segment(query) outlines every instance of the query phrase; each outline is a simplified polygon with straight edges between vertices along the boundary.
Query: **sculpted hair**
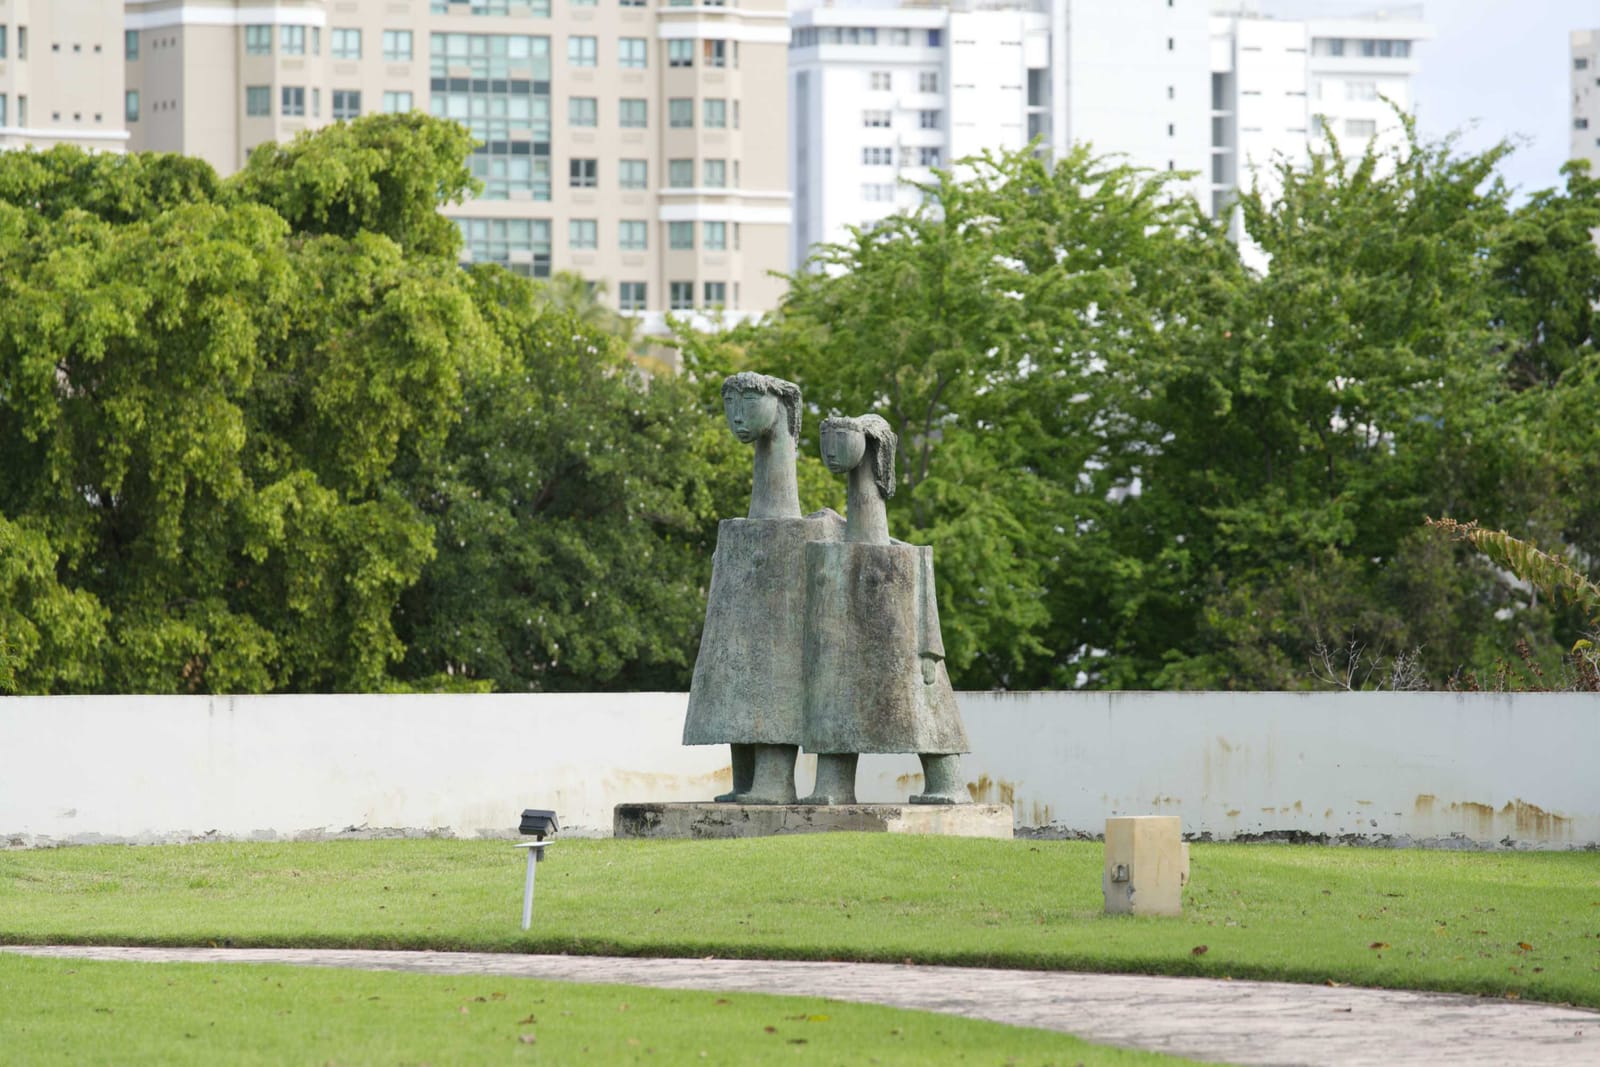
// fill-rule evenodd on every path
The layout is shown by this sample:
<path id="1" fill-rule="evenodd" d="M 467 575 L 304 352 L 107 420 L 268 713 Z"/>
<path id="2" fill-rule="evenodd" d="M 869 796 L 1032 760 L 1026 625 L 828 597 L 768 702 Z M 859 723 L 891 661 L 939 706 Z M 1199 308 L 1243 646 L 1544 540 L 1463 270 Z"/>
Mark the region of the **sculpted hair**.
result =
<path id="1" fill-rule="evenodd" d="M 874 414 L 867 414 L 857 417 L 831 416 L 823 420 L 819 430 L 839 429 L 860 432 L 866 437 L 868 458 L 872 464 L 875 484 L 881 496 L 885 499 L 892 497 L 895 491 L 895 469 L 897 437 L 883 418 Z"/>
<path id="2" fill-rule="evenodd" d="M 798 439 L 801 426 L 801 391 L 796 384 L 779 378 L 748 371 L 743 371 L 724 379 L 721 390 L 724 401 L 733 393 L 752 389 L 777 397 L 786 410 L 789 433 L 793 438 Z"/>

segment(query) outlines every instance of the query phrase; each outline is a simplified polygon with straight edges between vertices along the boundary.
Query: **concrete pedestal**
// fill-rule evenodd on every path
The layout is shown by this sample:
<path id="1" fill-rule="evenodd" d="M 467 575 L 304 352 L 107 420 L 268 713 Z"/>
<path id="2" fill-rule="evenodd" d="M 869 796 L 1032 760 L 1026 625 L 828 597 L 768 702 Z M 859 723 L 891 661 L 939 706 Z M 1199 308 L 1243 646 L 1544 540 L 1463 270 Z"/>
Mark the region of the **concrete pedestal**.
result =
<path id="1" fill-rule="evenodd" d="M 739 838 L 801 833 L 848 832 L 911 833 L 1010 839 L 1013 835 L 1013 811 L 1009 805 L 962 804 L 958 805 L 866 804 L 821 806 L 805 805 L 744 805 L 705 802 L 701 803 L 629 803 L 616 805 L 614 812 L 614 834 L 618 837 L 649 838 Z"/>

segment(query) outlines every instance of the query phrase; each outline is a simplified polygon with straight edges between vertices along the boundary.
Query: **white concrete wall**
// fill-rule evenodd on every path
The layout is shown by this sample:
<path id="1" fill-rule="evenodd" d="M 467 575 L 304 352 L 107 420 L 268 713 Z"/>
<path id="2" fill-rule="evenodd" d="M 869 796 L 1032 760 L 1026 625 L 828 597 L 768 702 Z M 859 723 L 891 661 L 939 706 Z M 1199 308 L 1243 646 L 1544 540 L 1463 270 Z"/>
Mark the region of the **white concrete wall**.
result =
<path id="1" fill-rule="evenodd" d="M 0 845 L 103 840 L 179 840 L 198 835 L 274 838 L 393 827 L 468 835 L 508 833 L 523 807 L 554 807 L 569 832 L 608 834 L 614 803 L 703 800 L 728 787 L 726 748 L 680 746 L 684 694 L 607 695 L 0 698 Z M 1067 833 L 1098 833 L 1107 815 L 1178 814 L 1187 832 L 1224 839 L 1283 831 L 1362 839 L 1564 847 L 1600 846 L 1600 700 L 1579 694 L 966 693 L 960 697 L 974 750 L 965 763 L 975 799 L 1012 803 L 1020 827 Z M 916 758 L 862 758 L 858 792 L 863 801 L 900 801 L 916 787 Z M 812 767 L 802 759 L 801 789 L 809 789 Z"/>

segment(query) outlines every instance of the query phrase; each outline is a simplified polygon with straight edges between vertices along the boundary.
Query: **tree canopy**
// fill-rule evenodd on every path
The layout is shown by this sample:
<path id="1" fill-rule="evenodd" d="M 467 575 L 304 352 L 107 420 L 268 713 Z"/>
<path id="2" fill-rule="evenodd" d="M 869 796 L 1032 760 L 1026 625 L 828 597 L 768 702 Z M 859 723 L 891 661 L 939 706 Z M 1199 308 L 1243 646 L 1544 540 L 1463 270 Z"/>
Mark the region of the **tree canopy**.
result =
<path id="1" fill-rule="evenodd" d="M 1578 164 L 1518 205 L 1493 176 L 1504 147 L 1475 155 L 1420 141 L 1283 165 L 1221 222 L 1181 193 L 1180 176 L 1142 171 L 1080 147 L 1053 163 L 1023 152 L 968 159 L 923 187 L 924 203 L 821 249 L 773 314 L 707 335 L 677 324 L 682 374 L 651 373 L 630 328 L 573 275 L 536 283 L 494 267 L 459 267 L 459 234 L 439 208 L 474 191 L 460 127 L 418 116 L 372 116 L 257 149 L 243 172 L 222 181 L 201 161 L 163 155 L 95 156 L 70 148 L 0 154 L 0 692 L 260 692 L 467 688 L 509 690 L 683 688 L 693 667 L 718 519 L 745 512 L 750 456 L 721 425 L 720 379 L 747 367 L 796 380 L 807 399 L 800 481 L 803 508 L 842 506 L 844 486 L 815 459 L 819 415 L 880 413 L 902 438 L 892 533 L 936 547 L 941 615 L 952 677 L 960 687 L 1303 687 L 1329 646 L 1408 656 L 1411 678 L 1489 677 L 1514 647 L 1555 659 L 1592 620 L 1425 525 L 1429 516 L 1474 520 L 1590 574 L 1600 546 L 1596 505 L 1600 183 Z"/>

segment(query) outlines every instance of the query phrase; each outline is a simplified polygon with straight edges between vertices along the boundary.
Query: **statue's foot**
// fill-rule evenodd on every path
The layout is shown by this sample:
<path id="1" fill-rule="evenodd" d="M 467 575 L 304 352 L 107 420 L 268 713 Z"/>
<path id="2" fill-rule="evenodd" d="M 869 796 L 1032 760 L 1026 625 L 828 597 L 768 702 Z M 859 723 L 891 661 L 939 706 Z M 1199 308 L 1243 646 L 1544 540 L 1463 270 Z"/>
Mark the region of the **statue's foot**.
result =
<path id="1" fill-rule="evenodd" d="M 751 789 L 755 767 L 755 745 L 746 743 L 734 743 L 730 746 L 731 754 L 732 789 L 728 792 L 714 797 L 715 803 L 742 803 L 745 796 Z"/>
<path id="2" fill-rule="evenodd" d="M 753 774 L 750 788 L 738 797 L 735 802 L 747 804 L 792 804 L 796 802 L 796 790 L 794 782 L 794 767 L 798 749 L 797 745 L 758 744 L 753 746 Z"/>
<path id="3" fill-rule="evenodd" d="M 909 804 L 951 805 L 971 802 L 962 778 L 959 754 L 924 754 L 919 755 L 923 768 L 925 791 L 908 797 Z"/>
<path id="4" fill-rule="evenodd" d="M 858 755 L 853 753 L 835 754 L 824 753 L 817 756 L 817 769 L 814 787 L 812 794 L 798 802 L 809 805 L 856 804 L 855 785 Z"/>

